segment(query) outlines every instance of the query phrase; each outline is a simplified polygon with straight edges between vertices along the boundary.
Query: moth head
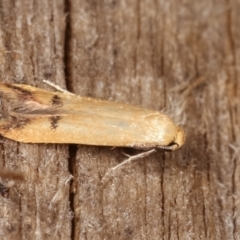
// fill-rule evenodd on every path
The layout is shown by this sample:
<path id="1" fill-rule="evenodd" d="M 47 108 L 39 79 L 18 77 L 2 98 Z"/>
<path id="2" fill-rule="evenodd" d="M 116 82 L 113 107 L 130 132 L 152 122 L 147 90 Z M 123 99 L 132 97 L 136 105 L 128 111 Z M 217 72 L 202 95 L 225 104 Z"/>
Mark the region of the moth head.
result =
<path id="1" fill-rule="evenodd" d="M 173 141 L 168 145 L 164 146 L 162 145 L 158 146 L 158 148 L 171 151 L 177 150 L 179 149 L 184 145 L 186 136 L 184 131 L 179 127 L 177 127 L 177 130 L 176 135 Z"/>
<path id="2" fill-rule="evenodd" d="M 185 143 L 186 135 L 184 131 L 179 127 L 178 126 L 178 131 L 175 139 L 171 147 L 172 147 L 172 150 L 176 150 L 181 148 L 184 144 Z"/>

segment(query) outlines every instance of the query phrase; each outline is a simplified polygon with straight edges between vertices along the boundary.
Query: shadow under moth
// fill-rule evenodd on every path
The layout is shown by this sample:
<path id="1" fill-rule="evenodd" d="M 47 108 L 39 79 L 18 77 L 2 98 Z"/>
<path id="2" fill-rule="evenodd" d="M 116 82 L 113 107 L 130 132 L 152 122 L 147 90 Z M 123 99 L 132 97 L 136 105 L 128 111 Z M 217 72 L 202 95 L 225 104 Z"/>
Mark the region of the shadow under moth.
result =
<path id="1" fill-rule="evenodd" d="M 144 149 L 155 148 L 170 150 L 175 150 L 181 148 L 185 141 L 185 132 L 179 127 L 167 116 L 157 111 L 150 110 L 126 104 L 112 102 L 91 98 L 78 96 L 67 92 L 53 92 L 34 87 L 28 85 L 0 83 L 0 90 L 1 98 L 7 99 L 8 108 L 7 113 L 0 121 L 0 134 L 5 137 L 17 141 L 27 143 L 49 143 L 72 144 L 80 144 L 104 146 L 112 146 L 140 148 Z"/>

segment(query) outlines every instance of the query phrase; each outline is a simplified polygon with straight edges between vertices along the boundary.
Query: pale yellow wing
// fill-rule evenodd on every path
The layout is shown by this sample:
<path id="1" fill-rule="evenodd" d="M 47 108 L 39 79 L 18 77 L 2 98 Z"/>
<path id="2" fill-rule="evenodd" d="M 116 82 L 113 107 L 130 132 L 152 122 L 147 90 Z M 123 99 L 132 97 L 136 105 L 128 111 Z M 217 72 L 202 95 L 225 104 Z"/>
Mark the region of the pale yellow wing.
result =
<path id="1" fill-rule="evenodd" d="M 112 146 L 151 147 L 162 147 L 171 145 L 180 147 L 180 144 L 175 145 L 177 137 L 182 130 L 173 123 L 167 116 L 155 111 L 145 109 L 129 105 L 82 97 L 60 93 L 46 91 L 26 85 L 22 85 L 6 84 L 0 83 L 0 91 L 4 97 L 8 98 L 12 107 L 9 111 L 7 117 L 0 121 L 0 134 L 10 139 L 22 142 L 41 143 L 69 143 L 93 145 Z"/>

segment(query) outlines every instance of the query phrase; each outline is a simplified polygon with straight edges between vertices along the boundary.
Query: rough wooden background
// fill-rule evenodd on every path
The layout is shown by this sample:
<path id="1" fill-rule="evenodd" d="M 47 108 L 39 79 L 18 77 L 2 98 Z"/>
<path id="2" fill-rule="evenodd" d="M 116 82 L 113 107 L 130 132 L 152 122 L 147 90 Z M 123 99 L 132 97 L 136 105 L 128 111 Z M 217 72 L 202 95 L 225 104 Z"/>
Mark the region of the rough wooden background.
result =
<path id="1" fill-rule="evenodd" d="M 136 150 L 75 145 L 23 144 L 2 138 L 0 142 L 0 166 L 24 172 L 27 179 L 25 183 L 3 179 L 0 183 L 0 191 L 4 187 L 9 189 L 9 194 L 0 196 L 0 239 L 95 239 L 132 239 L 136 240 L 183 239 L 240 239 L 240 180 L 240 81 L 239 77 L 240 47 L 240 2 L 236 0 L 204 0 L 200 1 L 188 0 L 181 1 L 173 0 L 111 0 L 107 1 L 81 0 L 14 0 L 0 0 L 0 66 L 1 82 L 22 83 L 52 89 L 41 81 L 47 79 L 77 94 L 133 104 L 170 113 L 176 121 L 182 125 L 187 134 L 187 142 L 185 148 L 176 152 L 159 152 L 142 160 L 137 161 L 123 167 L 106 183 L 102 184 L 101 179 L 108 170 L 126 158 L 121 152 L 136 154 Z"/>

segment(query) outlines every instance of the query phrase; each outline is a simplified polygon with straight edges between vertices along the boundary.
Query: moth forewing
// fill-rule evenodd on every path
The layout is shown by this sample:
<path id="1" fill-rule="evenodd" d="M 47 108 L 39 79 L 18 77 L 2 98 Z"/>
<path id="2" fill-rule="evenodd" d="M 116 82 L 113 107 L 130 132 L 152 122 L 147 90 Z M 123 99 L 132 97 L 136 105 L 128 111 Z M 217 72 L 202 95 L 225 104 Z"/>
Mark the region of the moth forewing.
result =
<path id="1" fill-rule="evenodd" d="M 7 118 L 0 121 L 0 134 L 5 137 L 17 141 L 29 143 L 68 143 L 105 146 L 119 146 L 145 148 L 153 148 L 155 147 L 173 150 L 180 148 L 184 144 L 185 138 L 184 132 L 167 116 L 159 112 L 129 105 L 73 95 L 63 93 L 47 91 L 26 85 L 0 83 L 0 91 L 4 97 L 10 98 L 10 102 L 13 106 Z"/>

